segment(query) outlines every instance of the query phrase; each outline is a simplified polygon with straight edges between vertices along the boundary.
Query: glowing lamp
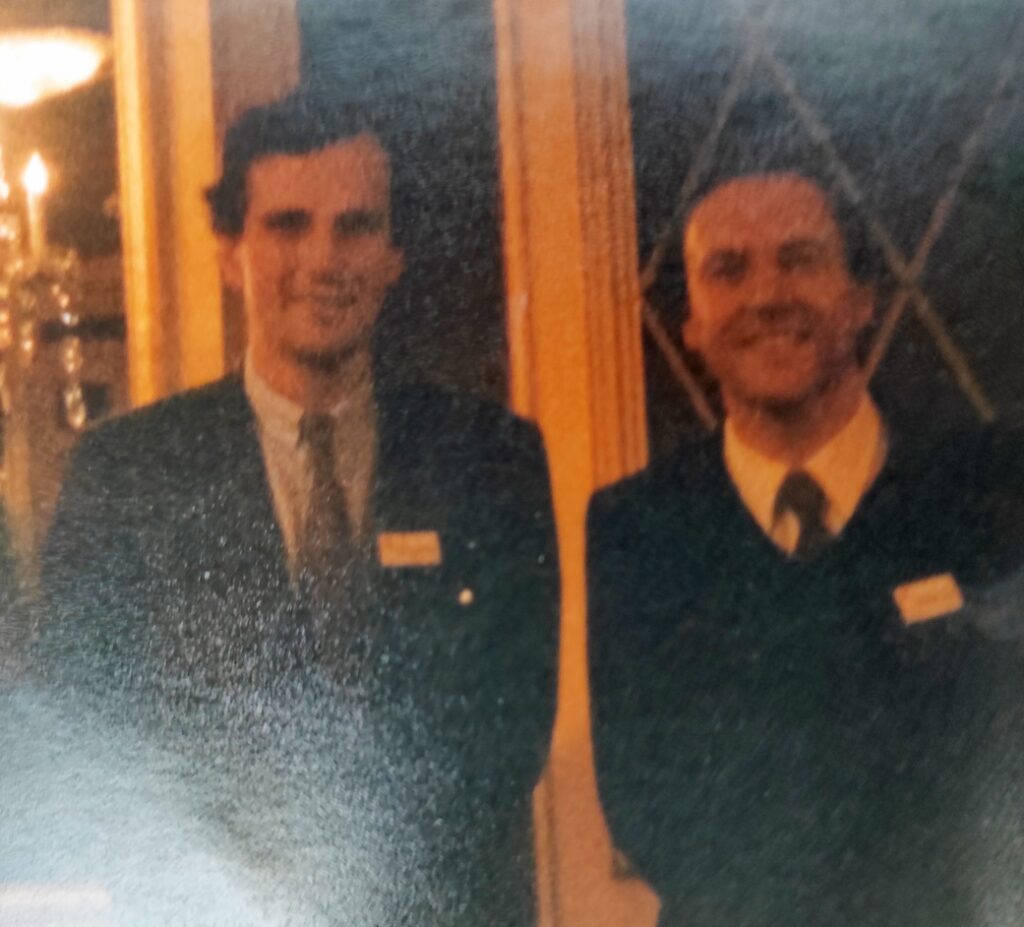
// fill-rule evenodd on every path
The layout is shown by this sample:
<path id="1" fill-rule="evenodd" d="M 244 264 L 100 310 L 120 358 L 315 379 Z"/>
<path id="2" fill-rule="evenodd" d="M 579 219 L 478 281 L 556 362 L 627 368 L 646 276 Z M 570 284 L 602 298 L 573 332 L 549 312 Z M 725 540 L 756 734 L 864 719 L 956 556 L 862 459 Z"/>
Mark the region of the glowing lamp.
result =
<path id="1" fill-rule="evenodd" d="M 15 108 L 23 108 L 84 85 L 98 77 L 110 54 L 109 40 L 103 35 L 86 30 L 56 28 L 27 30 L 0 33 L 0 105 Z"/>

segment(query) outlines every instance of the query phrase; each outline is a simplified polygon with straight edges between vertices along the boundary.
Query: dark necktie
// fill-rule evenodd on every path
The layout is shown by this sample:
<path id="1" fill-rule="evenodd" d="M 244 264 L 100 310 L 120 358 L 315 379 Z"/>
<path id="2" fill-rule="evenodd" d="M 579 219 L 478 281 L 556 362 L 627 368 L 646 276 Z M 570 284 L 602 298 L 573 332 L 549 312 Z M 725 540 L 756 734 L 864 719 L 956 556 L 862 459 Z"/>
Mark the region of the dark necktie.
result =
<path id="1" fill-rule="evenodd" d="M 773 518 L 777 519 L 787 512 L 791 512 L 797 519 L 799 526 L 799 537 L 792 555 L 798 560 L 809 560 L 817 556 L 832 539 L 824 520 L 827 503 L 825 494 L 817 482 L 806 471 L 799 470 L 790 472 L 781 485 L 776 496 Z"/>
<path id="2" fill-rule="evenodd" d="M 307 414 L 300 423 L 300 440 L 306 446 L 311 479 L 307 512 L 297 551 L 300 604 L 310 637 L 310 655 L 328 669 L 333 679 L 351 688 L 366 685 L 375 665 L 373 656 L 375 605 L 373 577 L 368 551 L 355 534 L 349 515 L 346 496 L 336 477 L 335 460 L 335 430 L 338 424 L 331 416 Z"/>
<path id="3" fill-rule="evenodd" d="M 345 494 L 335 475 L 334 421 L 328 414 L 305 414 L 300 423 L 300 440 L 307 450 L 311 481 L 307 510 L 297 551 L 300 576 L 310 590 L 322 597 L 349 556 L 353 535 Z"/>

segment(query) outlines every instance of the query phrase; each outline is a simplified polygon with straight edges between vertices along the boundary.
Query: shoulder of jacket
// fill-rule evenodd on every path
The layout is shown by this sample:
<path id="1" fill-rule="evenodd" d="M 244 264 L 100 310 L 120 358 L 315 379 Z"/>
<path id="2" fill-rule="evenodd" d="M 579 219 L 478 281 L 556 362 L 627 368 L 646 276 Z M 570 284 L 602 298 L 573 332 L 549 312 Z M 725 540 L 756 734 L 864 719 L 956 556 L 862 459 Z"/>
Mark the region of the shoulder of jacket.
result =
<path id="1" fill-rule="evenodd" d="M 415 443 L 424 442 L 441 447 L 456 445 L 474 444 L 482 450 L 496 445 L 511 450 L 518 446 L 529 445 L 538 439 L 538 431 L 534 425 L 493 400 L 467 393 L 452 391 L 436 384 L 405 384 L 389 389 L 378 396 L 378 403 L 387 421 L 387 427 L 396 440 L 408 440 Z"/>
<path id="2" fill-rule="evenodd" d="M 180 393 L 107 420 L 85 433 L 72 454 L 75 459 L 92 456 L 138 459 L 155 454 L 179 456 L 191 454 L 196 445 L 202 443 L 206 432 L 224 427 L 226 423 L 245 420 L 250 412 L 240 380 L 233 375 L 211 384 Z"/>
<path id="3" fill-rule="evenodd" d="M 616 513 L 642 513 L 660 508 L 668 498 L 690 490 L 700 492 L 702 486 L 722 468 L 721 443 L 715 435 L 698 441 L 687 441 L 677 446 L 672 453 L 651 461 L 647 467 L 596 492 L 591 502 L 592 517 L 612 516 Z"/>

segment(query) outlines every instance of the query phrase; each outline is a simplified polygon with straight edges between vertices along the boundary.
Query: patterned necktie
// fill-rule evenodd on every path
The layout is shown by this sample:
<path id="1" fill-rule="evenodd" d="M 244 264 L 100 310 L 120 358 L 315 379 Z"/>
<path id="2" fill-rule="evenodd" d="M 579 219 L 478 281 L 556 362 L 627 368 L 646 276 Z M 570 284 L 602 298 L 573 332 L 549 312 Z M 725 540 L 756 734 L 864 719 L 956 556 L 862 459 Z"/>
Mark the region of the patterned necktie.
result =
<path id="1" fill-rule="evenodd" d="M 309 589 L 323 598 L 338 569 L 349 556 L 353 535 L 345 494 L 335 475 L 334 421 L 329 415 L 309 413 L 303 416 L 300 425 L 300 442 L 306 447 L 311 477 L 310 495 L 297 552 L 300 576 Z"/>
<path id="2" fill-rule="evenodd" d="M 817 482 L 806 471 L 799 470 L 789 473 L 778 490 L 774 508 L 774 519 L 778 519 L 786 512 L 791 512 L 799 523 L 799 535 L 792 557 L 805 561 L 815 558 L 833 538 L 824 521 L 827 504 L 826 495 Z"/>

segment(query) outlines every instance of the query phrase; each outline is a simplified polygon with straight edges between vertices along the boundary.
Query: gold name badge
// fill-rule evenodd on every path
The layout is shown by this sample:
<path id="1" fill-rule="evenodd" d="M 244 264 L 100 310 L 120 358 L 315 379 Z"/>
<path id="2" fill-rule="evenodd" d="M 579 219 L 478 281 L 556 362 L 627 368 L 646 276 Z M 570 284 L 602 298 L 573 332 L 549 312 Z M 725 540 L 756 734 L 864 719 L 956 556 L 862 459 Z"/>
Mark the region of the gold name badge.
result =
<path id="1" fill-rule="evenodd" d="M 944 573 L 900 585 L 893 592 L 893 596 L 905 624 L 909 625 L 934 619 L 960 610 L 964 604 L 963 594 L 953 575 L 949 573 Z"/>
<path id="2" fill-rule="evenodd" d="M 441 565 L 442 559 L 440 537 L 436 531 L 417 531 L 415 532 L 383 532 L 378 534 L 377 543 L 379 562 L 383 567 L 429 567 Z"/>

